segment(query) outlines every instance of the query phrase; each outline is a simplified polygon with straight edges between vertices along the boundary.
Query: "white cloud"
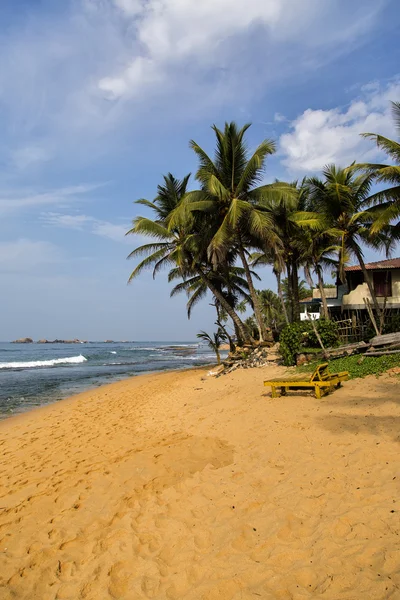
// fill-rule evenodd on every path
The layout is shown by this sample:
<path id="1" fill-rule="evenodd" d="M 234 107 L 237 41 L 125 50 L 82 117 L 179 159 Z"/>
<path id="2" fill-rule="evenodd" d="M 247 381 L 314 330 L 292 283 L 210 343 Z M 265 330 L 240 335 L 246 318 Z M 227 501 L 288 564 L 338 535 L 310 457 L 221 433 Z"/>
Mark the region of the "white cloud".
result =
<path id="1" fill-rule="evenodd" d="M 262 78 L 281 77 L 282 72 L 293 71 L 301 60 L 302 69 L 315 68 L 318 61 L 323 60 L 322 49 L 329 47 L 330 58 L 349 50 L 355 40 L 373 25 L 374 18 L 381 8 L 383 2 L 365 4 L 362 11 L 357 7 L 331 0 L 305 0 L 295 3 L 291 0 L 248 0 L 244 2 L 228 0 L 149 0 L 114 0 L 114 4 L 119 8 L 131 24 L 132 45 L 131 56 L 124 67 L 117 65 L 113 73 L 101 78 L 98 83 L 100 91 L 106 92 L 108 98 L 116 99 L 125 96 L 138 96 L 147 85 L 163 80 L 168 81 L 168 75 L 175 66 L 185 66 L 185 80 L 201 68 L 221 68 L 231 70 L 233 65 L 241 69 L 240 55 L 243 51 L 240 38 L 261 30 L 265 54 L 269 54 L 271 47 L 280 47 L 268 67 L 263 69 Z M 291 50 L 293 61 L 287 60 Z M 238 61 L 229 60 L 237 55 Z M 346 39 L 346 45 L 338 43 Z M 176 90 L 180 86 L 177 80 Z"/>
<path id="2" fill-rule="evenodd" d="M 80 185 L 72 186 L 50 190 L 52 191 L 40 192 L 29 190 L 22 190 L 0 191 L 0 213 L 10 212 L 28 208 L 40 207 L 44 205 L 65 205 L 100 187 L 105 184 L 84 184 Z"/>
<path id="3" fill-rule="evenodd" d="M 282 135 L 279 141 L 279 152 L 283 156 L 282 163 L 292 172 L 301 172 L 308 173 L 318 171 L 327 164 L 335 163 L 345 167 L 355 160 L 365 162 L 376 160 L 381 156 L 376 146 L 369 140 L 362 138 L 360 134 L 366 132 L 379 133 L 386 136 L 395 137 L 395 130 L 391 112 L 390 100 L 398 100 L 400 96 L 400 82 L 394 81 L 382 88 L 376 82 L 361 89 L 361 95 L 344 108 L 337 107 L 329 110 L 307 109 L 291 123 L 291 131 Z"/>
<path id="4" fill-rule="evenodd" d="M 61 260 L 58 247 L 51 243 L 46 241 L 34 241 L 22 238 L 17 240 L 8 242 L 0 242 L 0 272 L 29 272 L 41 265 L 53 264 Z"/>
<path id="5" fill-rule="evenodd" d="M 95 221 L 93 224 L 92 233 L 99 236 L 104 237 L 117 242 L 127 242 L 125 235 L 129 228 L 129 226 L 121 224 L 115 224 L 110 222 L 104 221 Z"/>
<path id="6" fill-rule="evenodd" d="M 52 212 L 48 212 L 41 215 L 40 220 L 46 224 L 52 226 L 82 231 L 88 223 L 94 220 L 86 215 L 79 215 L 61 214 Z"/>
<path id="7" fill-rule="evenodd" d="M 128 224 L 123 224 L 114 223 L 83 214 L 65 214 L 50 212 L 41 214 L 40 218 L 41 222 L 48 226 L 80 231 L 84 231 L 88 233 L 109 239 L 121 243 L 133 243 L 124 236 L 130 227 Z M 144 241 L 140 243 L 146 243 Z"/>
<path id="8" fill-rule="evenodd" d="M 287 121 L 287 118 L 285 116 L 278 112 L 276 112 L 274 116 L 274 122 L 279 123 L 286 121 Z"/>

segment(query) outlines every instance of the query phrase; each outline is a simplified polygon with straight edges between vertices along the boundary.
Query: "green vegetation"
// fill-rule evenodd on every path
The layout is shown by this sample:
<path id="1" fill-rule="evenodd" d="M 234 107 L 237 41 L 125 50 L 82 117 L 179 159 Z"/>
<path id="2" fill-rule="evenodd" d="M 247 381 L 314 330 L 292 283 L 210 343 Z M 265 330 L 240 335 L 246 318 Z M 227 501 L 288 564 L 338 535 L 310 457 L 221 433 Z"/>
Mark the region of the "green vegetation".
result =
<path id="1" fill-rule="evenodd" d="M 189 142 L 198 162 L 194 185 L 189 183 L 190 175 L 179 179 L 168 173 L 158 187 L 156 196 L 152 201 L 141 199 L 136 202 L 144 208 L 145 216 L 136 216 L 128 235 L 149 237 L 149 242 L 134 249 L 128 258 L 140 259 L 128 280 L 133 281 L 146 269 L 152 269 L 154 278 L 164 268 L 168 268 L 168 280 L 173 283 L 172 295 L 184 292 L 188 297 L 187 310 L 189 318 L 196 304 L 211 295 L 217 314 L 216 323 L 233 347 L 234 339 L 240 344 L 271 339 L 271 331 L 277 339 L 281 331 L 285 360 L 289 365 L 297 348 L 318 343 L 310 330 L 305 332 L 300 324 L 300 300 L 310 294 L 314 276 L 321 293 L 322 308 L 325 319 L 318 326 L 325 345 L 330 346 L 335 342 L 336 334 L 327 324 L 329 317 L 324 289 L 324 272 L 337 268 L 344 282 L 344 267 L 350 260 L 357 260 L 369 286 L 380 331 L 384 331 L 384 315 L 377 303 L 373 287 L 364 263 L 362 246 L 389 251 L 400 237 L 400 226 L 392 226 L 392 220 L 400 217 L 400 144 L 376 134 L 368 134 L 395 164 L 379 165 L 355 164 L 345 168 L 329 164 L 324 170 L 321 178 L 314 177 L 292 182 L 275 181 L 270 184 L 263 184 L 268 157 L 275 152 L 275 142 L 263 140 L 250 155 L 245 136 L 250 125 L 240 128 L 234 123 L 226 123 L 224 129 L 212 128 L 215 135 L 215 150 L 212 157 L 194 141 Z M 257 291 L 255 281 L 259 278 L 255 270 L 265 264 L 271 267 L 277 281 L 277 294 L 269 290 Z M 396 124 L 400 127 L 400 104 L 393 103 Z M 373 183 L 389 185 L 384 191 L 373 192 Z M 242 317 L 243 301 L 254 315 Z M 299 277 L 302 269 L 307 284 Z"/>
<path id="2" fill-rule="evenodd" d="M 280 349 L 285 365 L 290 366 L 294 365 L 296 361 L 296 354 L 306 351 L 306 348 L 317 348 L 321 349 L 313 327 L 311 321 L 301 321 L 303 322 L 289 324 L 283 330 L 280 336 Z M 325 348 L 332 347 L 338 344 L 339 341 L 337 327 L 335 323 L 321 318 L 315 322 L 315 326 L 318 333 Z"/>
<path id="3" fill-rule="evenodd" d="M 358 354 L 329 361 L 329 368 L 331 372 L 348 371 L 351 379 L 356 378 L 364 377 L 368 375 L 380 375 L 389 369 L 395 367 L 400 367 L 400 353 L 391 355 L 375 357 L 364 357 Z M 296 367 L 296 372 L 301 373 L 313 371 L 318 364 L 322 362 L 319 360 L 300 367 Z"/>
<path id="4" fill-rule="evenodd" d="M 221 364 L 220 349 L 222 342 L 226 341 L 226 336 L 222 329 L 218 329 L 211 337 L 206 331 L 202 331 L 197 334 L 197 338 L 203 340 L 209 347 L 209 348 L 215 352 L 217 360 L 217 364 L 219 365 Z"/>

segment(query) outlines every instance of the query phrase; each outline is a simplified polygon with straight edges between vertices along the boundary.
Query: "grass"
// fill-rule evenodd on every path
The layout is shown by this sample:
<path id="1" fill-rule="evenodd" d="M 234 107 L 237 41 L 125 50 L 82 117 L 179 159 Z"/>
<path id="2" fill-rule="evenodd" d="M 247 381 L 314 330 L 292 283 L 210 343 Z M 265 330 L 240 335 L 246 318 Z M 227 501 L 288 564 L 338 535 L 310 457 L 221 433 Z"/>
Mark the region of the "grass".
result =
<path id="1" fill-rule="evenodd" d="M 351 379 L 364 377 L 368 375 L 380 375 L 389 369 L 395 367 L 400 367 L 400 353 L 396 354 L 376 357 L 365 357 L 362 362 L 358 364 L 363 355 L 357 354 L 351 356 L 340 358 L 329 360 L 329 368 L 331 372 L 348 371 Z M 296 368 L 296 372 L 301 373 L 313 371 L 318 364 L 323 360 L 319 360 Z"/>

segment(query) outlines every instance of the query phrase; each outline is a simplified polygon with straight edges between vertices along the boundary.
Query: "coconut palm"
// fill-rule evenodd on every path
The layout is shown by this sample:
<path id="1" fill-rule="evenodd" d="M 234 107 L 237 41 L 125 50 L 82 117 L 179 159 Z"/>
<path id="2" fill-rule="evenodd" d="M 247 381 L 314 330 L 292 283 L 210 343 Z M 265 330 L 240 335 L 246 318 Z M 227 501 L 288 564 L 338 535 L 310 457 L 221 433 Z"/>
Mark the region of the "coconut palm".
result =
<path id="1" fill-rule="evenodd" d="M 172 227 L 169 222 L 171 214 L 181 202 L 186 193 L 189 176 L 180 181 L 169 174 L 164 179 L 163 185 L 158 185 L 158 194 L 152 202 L 142 199 L 136 202 L 149 208 L 155 213 L 156 220 L 139 216 L 134 219 L 132 228 L 126 234 L 152 237 L 153 242 L 138 247 L 129 254 L 128 258 L 135 258 L 145 255 L 132 272 L 129 278 L 130 283 L 145 269 L 153 268 L 153 278 L 164 267 L 170 266 L 179 270 L 179 274 L 184 280 L 195 275 L 199 277 L 205 285 L 218 300 L 232 319 L 243 340 L 249 341 L 248 331 L 244 324 L 233 308 L 215 285 L 213 279 L 209 274 L 211 270 L 206 259 L 206 249 L 204 241 L 207 238 L 202 230 L 196 227 L 195 217 L 191 214 L 187 214 L 185 218 Z M 229 267 L 226 262 L 225 268 Z"/>
<path id="2" fill-rule="evenodd" d="M 323 273 L 324 269 L 337 269 L 338 263 L 336 256 L 340 249 L 338 245 L 338 238 L 336 232 L 323 231 L 321 232 L 317 231 L 311 232 L 305 230 L 303 238 L 300 242 L 301 252 L 301 261 L 304 266 L 304 271 L 307 281 L 312 289 L 314 286 L 311 274 L 314 273 L 317 277 L 318 287 L 321 297 L 323 315 L 325 319 L 329 320 L 329 315 Z"/>
<path id="3" fill-rule="evenodd" d="M 201 339 L 215 352 L 217 360 L 217 364 L 219 365 L 221 364 L 220 349 L 222 342 L 226 340 L 226 336 L 222 329 L 219 328 L 211 337 L 206 331 L 202 331 L 197 334 L 197 338 Z"/>
<path id="4" fill-rule="evenodd" d="M 239 267 L 231 266 L 224 276 L 217 271 L 210 270 L 208 276 L 213 283 L 221 292 L 232 307 L 238 309 L 238 300 L 245 300 L 251 304 L 251 297 L 249 296 L 247 280 L 244 277 L 244 269 Z M 190 319 L 194 306 L 201 300 L 205 298 L 209 290 L 200 276 L 196 275 L 186 279 L 175 285 L 170 294 L 172 297 L 182 292 L 186 293 L 188 297 L 187 310 L 188 319 Z M 178 268 L 174 268 L 169 272 L 168 277 L 169 282 L 182 278 Z M 259 280 L 259 277 L 253 270 L 251 275 Z M 216 300 L 214 297 L 214 304 Z"/>
<path id="5" fill-rule="evenodd" d="M 287 309 L 284 298 L 282 288 L 282 275 L 285 270 L 285 265 L 283 248 L 276 247 L 267 247 L 261 252 L 253 253 L 251 257 L 251 265 L 255 267 L 258 266 L 272 266 L 272 270 L 277 282 L 277 292 L 279 300 L 281 304 L 282 313 L 287 324 L 289 324 L 289 319 Z"/>
<path id="6" fill-rule="evenodd" d="M 264 196 L 261 200 L 263 207 L 267 211 L 273 236 L 273 254 L 275 258 L 275 268 L 282 273 L 284 264 L 287 276 L 287 288 L 286 303 L 289 308 L 289 318 L 292 323 L 300 320 L 300 309 L 299 278 L 298 272 L 301 265 L 301 243 L 305 230 L 310 227 L 317 227 L 320 220 L 319 216 L 308 211 L 309 193 L 304 180 L 300 183 L 296 181 L 291 183 L 277 182 L 273 185 L 278 192 Z"/>
<path id="7" fill-rule="evenodd" d="M 266 158 L 275 151 L 275 144 L 269 140 L 264 140 L 250 157 L 248 152 L 244 137 L 250 125 L 246 125 L 240 130 L 235 123 L 226 123 L 223 132 L 213 125 L 216 141 L 215 155 L 213 161 L 207 154 L 194 140 L 189 143 L 199 159 L 199 167 L 195 177 L 200 183 L 200 190 L 189 193 L 171 221 L 173 225 L 180 220 L 184 221 L 188 212 L 198 211 L 207 224 L 210 235 L 207 248 L 208 258 L 216 270 L 225 262 L 228 251 L 234 251 L 242 263 L 254 309 L 261 341 L 265 332 L 261 309 L 250 271 L 247 247 L 259 245 L 261 239 L 264 243 L 273 236 L 269 217 L 259 203 L 260 196 L 266 193 L 268 186 L 256 187 L 262 180 Z"/>
<path id="8" fill-rule="evenodd" d="M 388 249 L 393 242 L 387 234 L 391 232 L 387 228 L 379 233 L 373 233 L 374 216 L 368 209 L 370 198 L 370 192 L 373 181 L 371 173 L 357 175 L 354 170 L 354 165 L 343 169 L 330 164 L 323 170 L 324 180 L 313 178 L 309 179 L 309 187 L 314 211 L 320 215 L 324 230 L 336 231 L 340 241 L 339 264 L 339 271 L 341 279 L 345 282 L 344 267 L 346 262 L 351 256 L 355 256 L 361 268 L 371 296 L 375 310 L 379 318 L 382 328 L 383 322 L 383 315 L 378 303 L 371 278 L 364 261 L 362 245 L 367 245 L 376 249 L 384 247 Z"/>
<path id="9" fill-rule="evenodd" d="M 374 214 L 374 222 L 372 226 L 372 232 L 379 231 L 394 220 L 400 218 L 400 145 L 399 141 L 392 140 L 381 135 L 373 133 L 364 133 L 363 136 L 374 141 L 379 149 L 385 152 L 393 164 L 363 164 L 355 165 L 355 168 L 364 170 L 374 176 L 376 183 L 390 186 L 369 196 L 369 200 L 371 204 L 376 205 L 371 210 Z M 392 112 L 399 139 L 400 137 L 400 102 L 392 102 Z"/>

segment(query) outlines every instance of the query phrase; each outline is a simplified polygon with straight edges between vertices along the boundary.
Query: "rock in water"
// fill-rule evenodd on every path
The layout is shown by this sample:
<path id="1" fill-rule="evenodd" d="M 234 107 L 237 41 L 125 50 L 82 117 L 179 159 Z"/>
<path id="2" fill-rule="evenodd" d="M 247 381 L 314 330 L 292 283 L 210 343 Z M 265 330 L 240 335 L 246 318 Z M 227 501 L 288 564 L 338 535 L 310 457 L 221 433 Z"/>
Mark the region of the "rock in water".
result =
<path id="1" fill-rule="evenodd" d="M 11 343 L 33 343 L 33 339 L 28 337 L 26 338 L 21 338 L 14 341 Z"/>

